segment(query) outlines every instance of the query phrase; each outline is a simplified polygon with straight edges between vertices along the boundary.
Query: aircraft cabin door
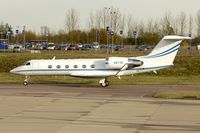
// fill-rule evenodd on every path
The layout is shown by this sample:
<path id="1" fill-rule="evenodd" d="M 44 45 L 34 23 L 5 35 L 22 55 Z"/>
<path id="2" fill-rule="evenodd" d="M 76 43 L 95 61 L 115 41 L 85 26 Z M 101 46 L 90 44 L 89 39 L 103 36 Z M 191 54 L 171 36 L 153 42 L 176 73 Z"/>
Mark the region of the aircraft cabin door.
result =
<path id="1" fill-rule="evenodd" d="M 38 63 L 37 62 L 33 62 L 32 65 L 32 74 L 34 74 L 34 72 L 37 72 L 33 70 L 39 69 L 38 68 Z"/>

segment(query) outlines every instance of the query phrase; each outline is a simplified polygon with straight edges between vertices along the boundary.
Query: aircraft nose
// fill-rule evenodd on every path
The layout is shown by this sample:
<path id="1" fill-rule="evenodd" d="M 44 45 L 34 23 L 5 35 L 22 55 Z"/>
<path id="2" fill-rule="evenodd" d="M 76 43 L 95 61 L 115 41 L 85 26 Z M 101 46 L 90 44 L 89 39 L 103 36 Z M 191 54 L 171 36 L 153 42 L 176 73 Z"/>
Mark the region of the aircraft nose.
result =
<path id="1" fill-rule="evenodd" d="M 15 68 L 11 70 L 10 69 L 10 73 L 15 74 L 17 74 L 17 69 Z"/>

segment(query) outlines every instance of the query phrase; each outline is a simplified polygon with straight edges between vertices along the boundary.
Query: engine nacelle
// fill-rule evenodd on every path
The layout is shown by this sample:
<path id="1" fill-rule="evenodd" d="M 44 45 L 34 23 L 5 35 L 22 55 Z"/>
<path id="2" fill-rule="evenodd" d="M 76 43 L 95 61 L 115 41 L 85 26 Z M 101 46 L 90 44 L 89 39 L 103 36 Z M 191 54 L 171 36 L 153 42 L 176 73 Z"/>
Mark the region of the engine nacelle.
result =
<path id="1" fill-rule="evenodd" d="M 127 65 L 128 59 L 129 58 L 121 57 L 110 57 L 106 58 L 106 64 L 105 62 L 106 67 L 116 69 L 121 69 L 126 63 Z"/>
<path id="2" fill-rule="evenodd" d="M 143 65 L 143 61 L 142 61 L 135 59 L 128 59 L 128 63 L 127 63 L 129 68 L 132 67 L 137 67 Z"/>
<path id="3" fill-rule="evenodd" d="M 131 59 L 124 57 L 108 57 L 107 59 L 106 57 L 106 62 L 105 64 L 107 68 L 117 69 L 121 69 L 124 67 L 126 68 L 124 69 L 136 67 L 143 65 L 143 61 L 142 61 L 135 59 Z"/>

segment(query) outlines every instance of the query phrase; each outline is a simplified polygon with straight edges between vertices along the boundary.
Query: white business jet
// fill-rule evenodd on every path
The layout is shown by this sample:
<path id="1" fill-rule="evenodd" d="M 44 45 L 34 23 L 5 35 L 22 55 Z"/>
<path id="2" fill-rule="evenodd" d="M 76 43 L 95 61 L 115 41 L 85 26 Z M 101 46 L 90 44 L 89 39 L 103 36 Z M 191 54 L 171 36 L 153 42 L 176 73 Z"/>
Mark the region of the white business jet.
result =
<path id="1" fill-rule="evenodd" d="M 10 72 L 14 74 L 25 75 L 24 85 L 28 84 L 28 76 L 41 75 L 47 76 L 50 75 L 67 75 L 77 77 L 103 78 L 98 82 L 103 88 L 109 85 L 108 77 L 115 76 L 119 77 L 126 75 L 130 75 L 140 73 L 148 72 L 152 71 L 156 73 L 156 69 L 157 70 L 169 67 L 173 65 L 173 62 L 180 46 L 180 43 L 185 39 L 191 39 L 190 37 L 186 37 L 170 35 L 171 36 L 165 36 L 157 45 L 152 51 L 151 53 L 145 56 L 133 57 L 110 57 L 99 59 L 54 59 L 56 58 L 51 59 L 29 60 L 23 65 L 13 69 Z"/>

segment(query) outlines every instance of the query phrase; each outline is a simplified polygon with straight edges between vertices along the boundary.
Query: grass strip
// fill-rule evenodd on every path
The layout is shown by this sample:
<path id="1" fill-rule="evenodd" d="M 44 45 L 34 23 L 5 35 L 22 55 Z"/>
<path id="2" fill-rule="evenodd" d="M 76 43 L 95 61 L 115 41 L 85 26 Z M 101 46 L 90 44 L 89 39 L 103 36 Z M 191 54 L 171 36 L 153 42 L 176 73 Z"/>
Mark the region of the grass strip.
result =
<path id="1" fill-rule="evenodd" d="M 200 92 L 158 92 L 152 96 L 155 98 L 170 99 L 187 99 L 196 100 L 200 100 Z"/>

